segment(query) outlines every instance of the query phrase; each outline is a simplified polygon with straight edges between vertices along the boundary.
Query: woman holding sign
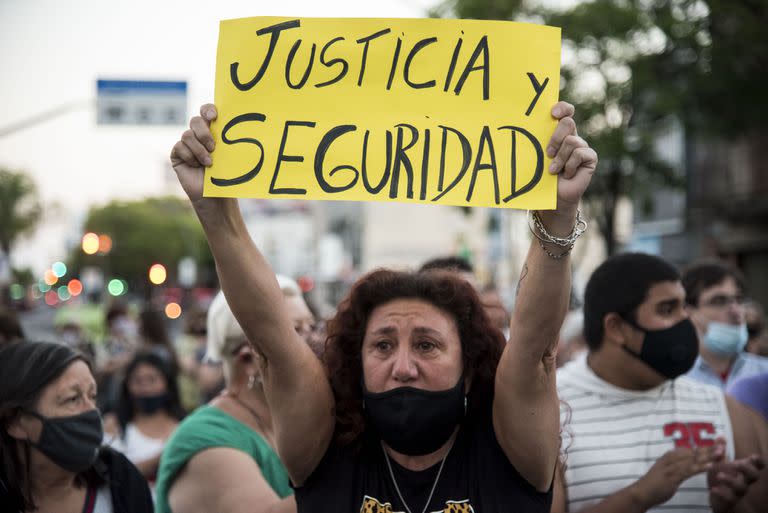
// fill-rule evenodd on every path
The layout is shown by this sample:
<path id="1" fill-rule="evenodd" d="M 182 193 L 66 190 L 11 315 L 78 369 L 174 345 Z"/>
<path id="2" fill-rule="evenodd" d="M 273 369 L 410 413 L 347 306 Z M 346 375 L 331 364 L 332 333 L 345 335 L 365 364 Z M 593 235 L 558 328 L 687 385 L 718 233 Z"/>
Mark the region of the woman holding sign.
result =
<path id="1" fill-rule="evenodd" d="M 576 132 L 573 106 L 561 101 L 550 111 L 558 123 L 546 150 L 553 161 L 550 172 L 559 175 L 557 210 L 533 213 L 534 239 L 521 274 L 516 305 L 506 346 L 497 337 L 472 286 L 450 274 L 376 271 L 358 281 L 328 326 L 326 371 L 292 327 L 274 273 L 249 236 L 235 199 L 202 198 L 204 166 L 210 165 L 214 141 L 208 124 L 218 116 L 214 106 L 205 104 L 171 152 L 171 162 L 202 223 L 215 258 L 222 287 L 234 313 L 263 362 L 264 391 L 272 414 L 278 452 L 295 486 L 299 512 L 331 511 L 344 512 L 503 511 L 548 512 L 552 501 L 551 484 L 559 449 L 559 405 L 555 385 L 555 349 L 570 295 L 570 250 L 585 226 L 576 209 L 595 169 L 598 156 Z"/>

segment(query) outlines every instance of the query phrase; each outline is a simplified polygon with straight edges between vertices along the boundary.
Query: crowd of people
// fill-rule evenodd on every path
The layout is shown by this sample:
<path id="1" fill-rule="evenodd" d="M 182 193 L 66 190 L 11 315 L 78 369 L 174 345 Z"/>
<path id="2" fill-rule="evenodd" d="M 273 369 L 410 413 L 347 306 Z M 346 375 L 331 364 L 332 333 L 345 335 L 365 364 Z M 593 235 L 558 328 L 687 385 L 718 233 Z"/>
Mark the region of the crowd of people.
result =
<path id="1" fill-rule="evenodd" d="M 590 276 L 580 309 L 572 309 L 569 253 L 586 226 L 577 207 L 597 166 L 597 154 L 577 135 L 572 106 L 560 101 L 551 111 L 558 123 L 547 149 L 559 181 L 557 210 L 531 213 L 532 239 L 511 312 L 494 289 L 480 284 L 467 260 L 437 257 L 412 271 L 375 270 L 358 279 L 329 319 L 316 319 L 294 280 L 275 274 L 247 233 L 235 199 L 202 197 L 203 171 L 215 146 L 209 125 L 218 116 L 214 105 L 205 105 L 171 152 L 171 161 L 204 229 L 217 265 L 221 290 L 205 311 L 190 314 L 184 336 L 173 341 L 159 312 L 148 307 L 137 314 L 117 303 L 106 312 L 107 337 L 100 345 L 84 341 L 76 325 L 64 325 L 56 342 L 29 341 L 11 312 L 0 312 L 0 511 L 14 512 L 317 512 L 638 512 L 667 510 L 759 513 L 768 502 L 768 339 L 762 307 L 748 300 L 746 284 L 737 269 L 722 261 L 698 261 L 681 271 L 658 256 L 627 252 L 607 259 Z"/>

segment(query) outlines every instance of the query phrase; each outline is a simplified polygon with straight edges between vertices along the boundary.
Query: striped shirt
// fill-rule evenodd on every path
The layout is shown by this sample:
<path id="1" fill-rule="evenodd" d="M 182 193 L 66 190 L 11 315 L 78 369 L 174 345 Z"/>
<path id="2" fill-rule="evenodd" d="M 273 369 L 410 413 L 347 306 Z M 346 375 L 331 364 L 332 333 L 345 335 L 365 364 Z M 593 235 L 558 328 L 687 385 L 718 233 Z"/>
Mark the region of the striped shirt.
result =
<path id="1" fill-rule="evenodd" d="M 712 445 L 715 438 L 722 437 L 726 440 L 726 457 L 734 458 L 734 444 L 730 420 L 722 391 L 715 387 L 699 383 L 685 377 L 667 381 L 655 388 L 644 391 L 632 391 L 617 387 L 600 379 L 588 366 L 585 354 L 560 369 L 557 376 L 558 393 L 561 400 L 561 421 L 563 428 L 563 454 L 566 464 L 565 476 L 569 511 L 574 512 L 589 507 L 640 479 L 661 456 L 677 447 L 692 447 Z M 678 491 L 669 501 L 650 510 L 654 512 L 669 511 L 710 512 L 706 474 L 698 474 L 683 482 Z"/>

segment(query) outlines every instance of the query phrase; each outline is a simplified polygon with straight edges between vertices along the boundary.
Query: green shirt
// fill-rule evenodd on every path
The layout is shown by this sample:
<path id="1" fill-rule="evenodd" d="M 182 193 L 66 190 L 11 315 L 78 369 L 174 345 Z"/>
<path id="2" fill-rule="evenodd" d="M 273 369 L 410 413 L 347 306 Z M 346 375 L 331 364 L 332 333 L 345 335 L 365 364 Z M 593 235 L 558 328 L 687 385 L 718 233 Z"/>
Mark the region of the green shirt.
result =
<path id="1" fill-rule="evenodd" d="M 276 453 L 260 435 L 244 424 L 216 407 L 204 405 L 183 420 L 165 446 L 161 459 L 156 484 L 156 513 L 172 513 L 168 501 L 168 492 L 179 473 L 190 459 L 199 452 L 212 447 L 224 447 L 237 449 L 250 455 L 258 465 L 265 479 L 279 497 L 283 498 L 293 494 L 287 473 Z"/>

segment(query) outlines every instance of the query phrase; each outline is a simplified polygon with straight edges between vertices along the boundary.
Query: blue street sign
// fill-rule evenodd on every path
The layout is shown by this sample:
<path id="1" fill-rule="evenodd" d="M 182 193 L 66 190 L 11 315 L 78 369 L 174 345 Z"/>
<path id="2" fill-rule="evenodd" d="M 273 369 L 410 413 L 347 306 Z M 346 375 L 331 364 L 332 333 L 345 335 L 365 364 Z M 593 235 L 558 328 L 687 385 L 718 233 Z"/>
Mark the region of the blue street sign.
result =
<path id="1" fill-rule="evenodd" d="M 97 84 L 97 123 L 101 125 L 185 125 L 187 116 L 186 110 L 187 104 L 187 81 L 154 81 L 112 80 L 98 79 Z"/>

